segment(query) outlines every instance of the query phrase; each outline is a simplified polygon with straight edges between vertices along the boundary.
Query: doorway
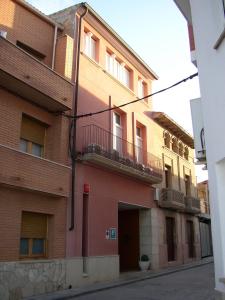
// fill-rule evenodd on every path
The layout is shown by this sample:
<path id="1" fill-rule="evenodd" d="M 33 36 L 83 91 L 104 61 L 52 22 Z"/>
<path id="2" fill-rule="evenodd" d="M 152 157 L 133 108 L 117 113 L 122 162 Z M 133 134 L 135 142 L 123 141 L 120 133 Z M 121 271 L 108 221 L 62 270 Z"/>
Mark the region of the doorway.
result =
<path id="1" fill-rule="evenodd" d="M 175 219 L 172 217 L 166 217 L 166 233 L 167 247 L 168 261 L 174 261 L 175 259 L 175 241 L 174 237 L 175 233 Z"/>
<path id="2" fill-rule="evenodd" d="M 129 271 L 138 269 L 139 255 L 139 209 L 124 209 L 119 208 L 118 217 L 118 244 L 120 260 L 120 271 Z"/>
<path id="3" fill-rule="evenodd" d="M 193 258 L 194 256 L 194 228 L 193 221 L 187 220 L 186 224 L 187 228 L 187 236 L 188 250 L 188 254 L 189 258 Z"/>

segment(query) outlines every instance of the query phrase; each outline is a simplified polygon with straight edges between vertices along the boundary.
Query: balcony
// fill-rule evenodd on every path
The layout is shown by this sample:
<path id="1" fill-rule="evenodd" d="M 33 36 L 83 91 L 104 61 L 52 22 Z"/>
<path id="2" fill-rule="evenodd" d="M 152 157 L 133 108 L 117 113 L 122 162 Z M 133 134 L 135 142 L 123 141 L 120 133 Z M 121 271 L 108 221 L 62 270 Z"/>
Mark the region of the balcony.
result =
<path id="1" fill-rule="evenodd" d="M 191 213 L 194 214 L 199 214 L 200 212 L 200 200 L 197 198 L 195 198 L 190 196 L 186 196 L 184 197 L 185 199 L 185 206 L 186 204 L 185 212 Z"/>
<path id="2" fill-rule="evenodd" d="M 2 145 L 0 145 L 0 186 L 3 185 L 18 189 L 26 190 L 34 192 L 43 193 L 51 196 L 58 197 L 68 197 L 69 193 L 69 188 L 70 168 L 66 166 L 44 159 L 25 153 L 19 151 Z"/>
<path id="3" fill-rule="evenodd" d="M 166 208 L 174 210 L 183 211 L 185 210 L 185 205 L 184 194 L 178 191 L 171 189 L 167 188 L 163 188 L 161 191 L 160 201 L 159 202 L 159 206 L 163 208 Z"/>
<path id="4" fill-rule="evenodd" d="M 95 125 L 89 125 L 84 127 L 83 126 L 82 135 L 83 137 L 81 154 L 79 158 L 83 162 L 93 163 L 115 172 L 131 177 L 150 184 L 160 183 L 162 180 L 161 160 L 153 155 L 137 147 L 133 144 L 116 136 L 113 135 L 109 132 Z"/>
<path id="5" fill-rule="evenodd" d="M 73 85 L 68 81 L 47 66 L 36 59 L 6 39 L 0 37 L 0 85 L 10 91 L 50 111 L 63 111 L 70 110 L 72 106 Z"/>

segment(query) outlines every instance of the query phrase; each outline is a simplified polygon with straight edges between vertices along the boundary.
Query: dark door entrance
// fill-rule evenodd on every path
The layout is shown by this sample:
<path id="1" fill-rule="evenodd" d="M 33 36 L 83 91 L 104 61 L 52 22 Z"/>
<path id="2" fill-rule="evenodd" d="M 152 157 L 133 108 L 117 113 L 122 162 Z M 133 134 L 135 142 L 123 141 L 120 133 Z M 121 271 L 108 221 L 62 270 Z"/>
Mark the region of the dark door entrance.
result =
<path id="1" fill-rule="evenodd" d="M 168 261 L 174 261 L 175 259 L 175 243 L 174 239 L 175 227 L 175 222 L 174 218 L 170 217 L 166 217 L 166 231 L 167 245 Z"/>
<path id="2" fill-rule="evenodd" d="M 188 252 L 189 258 L 193 258 L 194 256 L 194 229 L 193 222 L 189 220 L 188 220 L 186 224 L 187 224 L 187 238 L 188 248 Z"/>
<path id="3" fill-rule="evenodd" d="M 136 209 L 132 210 L 125 210 L 119 211 L 118 216 L 118 228 L 119 246 L 120 266 L 120 271 L 134 270 L 138 269 L 139 253 L 139 211 Z"/>

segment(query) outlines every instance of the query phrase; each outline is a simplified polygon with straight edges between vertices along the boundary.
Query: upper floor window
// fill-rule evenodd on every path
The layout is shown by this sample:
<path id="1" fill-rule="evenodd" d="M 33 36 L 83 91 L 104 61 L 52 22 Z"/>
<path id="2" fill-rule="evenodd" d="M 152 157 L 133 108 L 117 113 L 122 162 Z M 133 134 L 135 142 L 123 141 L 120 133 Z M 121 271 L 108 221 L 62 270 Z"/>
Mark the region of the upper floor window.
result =
<path id="1" fill-rule="evenodd" d="M 97 60 L 96 57 L 97 42 L 92 33 L 90 32 L 85 32 L 84 35 L 84 53 L 91 58 L 96 61 Z"/>
<path id="2" fill-rule="evenodd" d="M 39 213 L 27 212 L 23 212 L 22 215 L 21 229 L 20 244 L 20 258 L 42 258 L 47 256 L 47 230 L 48 216 L 44 214 Z"/>
<path id="3" fill-rule="evenodd" d="M 178 154 L 178 142 L 176 138 L 173 138 L 172 141 L 172 150 L 176 153 Z"/>
<path id="4" fill-rule="evenodd" d="M 40 122 L 34 119 L 24 115 L 22 117 L 21 129 L 20 142 L 20 150 L 34 155 L 36 156 L 43 157 L 44 155 L 44 147 L 46 130 L 46 126 Z"/>
<path id="5" fill-rule="evenodd" d="M 42 61 L 45 59 L 45 55 L 41 53 L 35 49 L 34 49 L 27 45 L 19 41 L 16 42 L 16 43 L 18 47 L 19 47 L 25 51 L 39 60 Z"/>
<path id="6" fill-rule="evenodd" d="M 136 127 L 136 158 L 138 163 L 143 164 L 143 137 L 142 128 L 140 127 Z"/>
<path id="7" fill-rule="evenodd" d="M 184 152 L 184 157 L 187 161 L 189 158 L 189 152 L 188 147 L 185 147 Z"/>
<path id="8" fill-rule="evenodd" d="M 144 79 L 139 78 L 138 81 L 138 98 L 142 98 L 146 96 L 147 96 L 147 84 L 142 80 Z M 147 99 L 144 100 L 147 101 Z"/>
<path id="9" fill-rule="evenodd" d="M 165 184 L 166 188 L 171 188 L 172 186 L 172 173 L 171 166 L 167 165 L 166 164 L 164 168 L 165 174 Z"/>
<path id="10" fill-rule="evenodd" d="M 122 157 L 123 149 L 122 140 L 123 132 L 122 123 L 122 119 L 120 114 L 116 112 L 114 112 L 113 115 L 113 149 L 119 152 L 119 153 Z"/>
<path id="11" fill-rule="evenodd" d="M 106 70 L 111 74 L 117 79 L 123 83 L 123 84 L 129 88 L 130 88 L 130 76 L 131 76 L 130 72 L 123 62 L 119 61 L 115 54 L 111 53 L 107 51 L 106 54 Z"/>
<path id="12" fill-rule="evenodd" d="M 169 132 L 164 132 L 164 145 L 168 148 L 170 148 L 170 136 Z"/>
<path id="13" fill-rule="evenodd" d="M 191 194 L 191 179 L 189 175 L 185 175 L 185 179 L 184 177 L 185 183 L 185 192 L 186 196 L 190 196 Z"/>

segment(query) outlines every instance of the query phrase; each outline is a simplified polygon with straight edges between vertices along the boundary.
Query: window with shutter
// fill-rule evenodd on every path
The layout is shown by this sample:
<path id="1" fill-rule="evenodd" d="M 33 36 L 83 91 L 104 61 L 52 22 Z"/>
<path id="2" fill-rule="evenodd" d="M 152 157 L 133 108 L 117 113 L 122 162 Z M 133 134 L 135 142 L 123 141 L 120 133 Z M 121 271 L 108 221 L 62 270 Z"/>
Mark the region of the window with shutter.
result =
<path id="1" fill-rule="evenodd" d="M 22 212 L 21 232 L 20 245 L 20 258 L 42 258 L 47 256 L 47 240 L 48 220 L 48 216 L 44 214 L 29 212 Z"/>
<path id="2" fill-rule="evenodd" d="M 36 156 L 43 157 L 44 155 L 44 150 L 45 138 L 46 130 L 47 126 L 46 126 L 42 123 L 36 120 L 25 115 L 23 115 L 22 118 L 21 128 L 20 143 L 20 150 L 34 155 Z"/>

